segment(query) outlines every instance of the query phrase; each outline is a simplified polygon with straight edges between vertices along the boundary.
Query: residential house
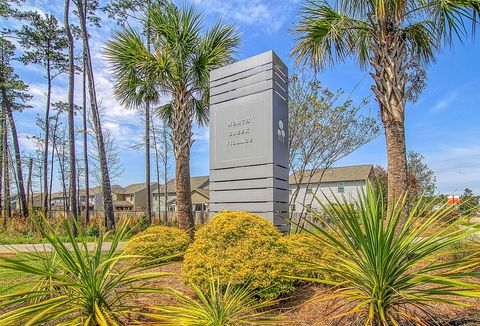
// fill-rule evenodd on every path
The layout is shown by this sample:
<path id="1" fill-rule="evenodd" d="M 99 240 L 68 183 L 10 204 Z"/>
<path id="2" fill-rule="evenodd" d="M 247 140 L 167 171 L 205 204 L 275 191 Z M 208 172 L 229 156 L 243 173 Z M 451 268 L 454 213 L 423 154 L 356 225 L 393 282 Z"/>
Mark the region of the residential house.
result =
<path id="1" fill-rule="evenodd" d="M 112 196 L 114 208 L 116 212 L 132 211 L 133 212 L 141 212 L 145 211 L 147 204 L 147 196 L 146 187 L 145 183 L 137 183 L 123 187 L 116 185 L 112 185 Z M 101 191 L 95 196 L 94 203 L 94 210 L 101 210 L 103 202 Z M 156 188 L 156 183 L 152 183 L 151 188 L 152 190 Z M 152 200 L 153 202 L 153 195 Z"/>
<path id="2" fill-rule="evenodd" d="M 303 178 L 298 174 L 292 174 L 289 179 L 289 188 L 290 196 L 294 196 L 297 186 L 299 190 L 295 202 L 289 209 L 297 212 L 301 211 L 303 204 L 310 205 L 314 209 L 321 209 L 319 203 L 313 200 L 314 194 L 325 203 L 325 196 L 330 199 L 336 196 L 349 202 L 353 202 L 358 199 L 358 192 L 366 188 L 367 180 L 373 177 L 373 164 L 330 168 L 325 170 L 320 170 L 310 176 L 310 171 L 306 171 Z M 145 183 L 137 183 L 124 187 L 117 185 L 112 185 L 112 194 L 115 212 L 141 212 L 146 210 L 146 190 Z M 159 206 L 162 212 L 166 211 L 176 212 L 176 200 L 175 179 L 171 179 L 166 185 L 162 185 L 159 192 L 156 183 L 152 183 L 151 187 L 152 193 L 152 212 L 157 213 Z M 192 208 L 194 212 L 208 211 L 209 197 L 209 176 L 197 176 L 191 178 L 191 190 Z M 102 210 L 103 203 L 101 190 L 100 186 L 90 189 L 88 205 L 92 211 Z M 56 210 L 63 210 L 65 198 L 62 193 L 53 193 L 52 198 L 52 206 Z M 86 197 L 84 189 L 79 191 L 79 201 L 83 211 L 86 206 Z M 41 207 L 39 194 L 35 194 L 34 198 L 36 206 Z M 165 209 L 165 192 L 167 196 L 167 205 Z"/>
<path id="3" fill-rule="evenodd" d="M 209 176 L 197 176 L 195 177 L 191 177 L 191 190 L 192 208 L 194 212 L 204 211 L 208 210 L 209 194 Z M 176 211 L 176 194 L 175 185 L 176 187 L 175 179 L 171 179 L 166 185 L 162 185 L 159 193 L 157 188 L 153 192 L 153 211 L 157 213 L 160 204 L 160 211 L 165 211 L 165 191 L 167 195 L 167 211 Z"/>
<path id="4" fill-rule="evenodd" d="M 305 171 L 303 175 L 299 174 L 292 174 L 289 179 L 289 192 L 290 198 L 296 194 L 296 199 L 290 209 L 296 212 L 300 212 L 304 206 L 309 206 L 313 209 L 320 210 L 321 206 L 318 201 L 314 199 L 315 194 L 322 203 L 327 203 L 327 199 L 334 201 L 335 197 L 346 202 L 353 202 L 358 200 L 359 191 L 365 190 L 368 180 L 373 177 L 373 165 L 370 164 L 366 165 L 362 165 L 339 167 L 335 167 L 319 170 L 313 173 L 310 171 Z"/>

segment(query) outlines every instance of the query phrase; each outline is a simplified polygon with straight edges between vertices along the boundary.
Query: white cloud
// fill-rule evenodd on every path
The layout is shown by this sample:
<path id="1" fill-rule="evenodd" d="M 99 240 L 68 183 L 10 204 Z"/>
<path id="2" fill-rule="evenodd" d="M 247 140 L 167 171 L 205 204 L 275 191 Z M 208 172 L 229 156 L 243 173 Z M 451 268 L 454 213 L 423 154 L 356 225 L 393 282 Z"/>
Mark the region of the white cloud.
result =
<path id="1" fill-rule="evenodd" d="M 474 141 L 463 140 L 463 141 L 449 143 L 448 146 L 444 146 L 435 151 L 435 153 L 425 153 L 426 160 L 428 164 L 436 174 L 437 178 L 438 191 L 441 193 L 462 193 L 466 187 L 473 189 L 475 193 L 480 193 L 480 146 Z"/>
<path id="2" fill-rule="evenodd" d="M 33 135 L 27 134 L 20 134 L 18 138 L 21 151 L 25 151 L 32 152 L 36 150 L 37 148 L 35 141 L 30 137 Z"/>
<path id="3" fill-rule="evenodd" d="M 240 23 L 258 26 L 265 28 L 269 32 L 276 32 L 282 27 L 285 22 L 285 13 L 289 11 L 290 6 L 290 2 L 281 2 L 277 1 L 273 4 L 268 1 L 262 0 L 254 0 L 250 1 L 236 0 L 227 1 L 217 0 L 194 0 L 193 2 L 200 6 L 208 13 L 213 13 L 218 14 L 229 20 L 232 19 Z"/>
<path id="4" fill-rule="evenodd" d="M 458 91 L 452 91 L 438 101 L 435 103 L 430 112 L 437 113 L 441 112 L 448 108 L 450 108 L 455 101 L 458 97 Z"/>

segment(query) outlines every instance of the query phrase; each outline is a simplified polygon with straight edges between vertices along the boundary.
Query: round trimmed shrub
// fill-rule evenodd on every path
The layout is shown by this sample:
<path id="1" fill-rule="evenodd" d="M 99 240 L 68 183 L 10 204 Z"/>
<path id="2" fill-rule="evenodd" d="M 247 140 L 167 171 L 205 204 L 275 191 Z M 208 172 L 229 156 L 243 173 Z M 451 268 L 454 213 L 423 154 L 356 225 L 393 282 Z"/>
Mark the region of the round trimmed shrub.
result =
<path id="1" fill-rule="evenodd" d="M 275 298 L 294 289 L 294 280 L 284 277 L 285 269 L 282 257 L 286 254 L 287 247 L 278 241 L 283 236 L 268 219 L 246 212 L 224 212 L 216 215 L 206 224 L 197 231 L 194 242 L 190 246 L 184 256 L 182 272 L 185 280 L 206 288 L 213 277 L 217 277 L 223 285 L 231 284 L 232 286 L 249 284 L 259 292 L 258 296 L 265 300 Z"/>
<path id="2" fill-rule="evenodd" d="M 124 244 L 124 249 L 127 254 L 136 255 L 141 255 L 146 256 L 146 259 L 155 259 L 184 253 L 187 249 L 190 241 L 188 234 L 184 231 L 176 227 L 160 226 L 152 226 L 137 234 Z"/>

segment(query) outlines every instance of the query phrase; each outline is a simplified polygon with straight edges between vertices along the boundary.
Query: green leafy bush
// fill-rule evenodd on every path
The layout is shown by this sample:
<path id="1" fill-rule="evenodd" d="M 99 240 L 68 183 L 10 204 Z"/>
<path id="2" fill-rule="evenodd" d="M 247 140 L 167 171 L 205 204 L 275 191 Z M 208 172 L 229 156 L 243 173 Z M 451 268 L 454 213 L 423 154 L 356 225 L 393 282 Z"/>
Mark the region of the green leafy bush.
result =
<path id="1" fill-rule="evenodd" d="M 140 255 L 144 256 L 148 259 L 168 258 L 170 256 L 177 256 L 183 254 L 186 250 L 190 242 L 190 238 L 186 232 L 176 227 L 158 226 L 152 226 L 134 236 L 128 241 L 125 243 L 124 248 L 126 253 L 132 255 Z"/>
<path id="2" fill-rule="evenodd" d="M 279 239 L 279 244 L 287 248 L 283 257 L 279 257 L 282 261 L 286 275 L 298 278 L 315 278 L 330 279 L 332 278 L 332 274 L 325 271 L 321 271 L 317 268 L 317 264 L 324 260 L 334 261 L 338 259 L 339 252 L 337 250 L 323 246 L 317 239 L 324 237 L 319 233 L 314 234 L 307 232 L 302 233 L 292 234 Z"/>
<path id="3" fill-rule="evenodd" d="M 183 269 L 183 275 L 188 282 L 198 284 L 202 289 L 207 289 L 213 274 L 221 280 L 223 285 L 242 286 L 246 284 L 251 284 L 252 288 L 259 291 L 258 295 L 263 299 L 270 299 L 275 298 L 294 289 L 295 280 L 285 277 L 286 271 L 284 259 L 287 252 L 287 246 L 277 240 L 283 236 L 267 219 L 247 212 L 225 212 L 216 215 L 206 224 L 197 231 L 194 242 L 190 246 L 184 256 Z"/>

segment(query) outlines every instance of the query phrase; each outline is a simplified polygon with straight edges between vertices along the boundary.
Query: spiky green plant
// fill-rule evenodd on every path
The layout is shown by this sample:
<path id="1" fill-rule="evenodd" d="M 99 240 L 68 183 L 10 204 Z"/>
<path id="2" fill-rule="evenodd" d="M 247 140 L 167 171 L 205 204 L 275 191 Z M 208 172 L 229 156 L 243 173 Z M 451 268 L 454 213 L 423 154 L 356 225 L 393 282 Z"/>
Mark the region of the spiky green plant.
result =
<path id="1" fill-rule="evenodd" d="M 171 289 L 167 292 L 178 301 L 178 305 L 174 306 L 162 306 L 150 307 L 154 311 L 145 315 L 159 321 L 150 324 L 154 325 L 189 326 L 226 326 L 249 325 L 281 325 L 283 320 L 280 317 L 272 315 L 272 306 L 279 302 L 278 300 L 258 301 L 257 292 L 247 285 L 240 287 L 231 285 L 223 286 L 218 279 L 212 278 L 207 291 L 204 291 L 194 284 L 191 285 L 198 299 L 195 299 L 177 290 Z"/>
<path id="2" fill-rule="evenodd" d="M 65 244 L 45 218 L 40 231 L 56 253 L 44 255 L 36 254 L 36 259 L 16 259 L 0 257 L 0 267 L 23 273 L 31 276 L 31 288 L 27 290 L 0 296 L 0 310 L 4 311 L 0 316 L 0 325 L 11 325 L 15 324 L 30 325 L 44 324 L 48 322 L 58 325 L 113 325 L 122 324 L 122 317 L 137 310 L 135 303 L 136 294 L 148 291 L 145 282 L 169 274 L 165 273 L 149 271 L 138 256 L 127 255 L 120 249 L 120 243 L 127 233 L 126 223 L 119 228 L 115 234 L 110 237 L 110 247 L 106 249 L 104 241 L 108 234 L 97 238 L 93 246 L 89 245 L 83 233 L 75 237 L 69 223 L 63 222 L 70 243 Z"/>
<path id="3" fill-rule="evenodd" d="M 422 318 L 436 319 L 428 307 L 428 303 L 440 303 L 456 305 L 467 305 L 462 298 L 469 297 L 480 297 L 480 284 L 475 277 L 479 275 L 478 268 L 480 261 L 478 251 L 460 255 L 454 261 L 447 261 L 441 257 L 446 249 L 479 231 L 479 226 L 465 226 L 463 218 L 453 220 L 446 223 L 444 219 L 450 208 L 446 207 L 433 211 L 429 203 L 422 198 L 412 207 L 404 224 L 401 223 L 406 202 L 405 197 L 398 200 L 388 216 L 381 192 L 369 184 L 366 191 L 359 192 L 359 199 L 355 205 L 340 205 L 344 202 L 337 198 L 331 201 L 327 198 L 328 205 L 324 205 L 317 199 L 322 206 L 330 208 L 329 220 L 324 219 L 321 214 L 311 211 L 313 215 L 327 225 L 327 230 L 307 221 L 315 231 L 304 230 L 318 238 L 318 243 L 312 245 L 333 248 L 339 253 L 337 259 L 309 261 L 311 265 L 321 271 L 333 275 L 328 279 L 310 279 L 310 280 L 334 286 L 331 296 L 323 296 L 322 300 L 334 297 L 341 299 L 343 303 L 351 302 L 352 308 L 337 315 L 343 317 L 351 315 L 364 319 L 365 325 L 397 325 L 403 322 L 413 322 L 422 324 Z"/>

